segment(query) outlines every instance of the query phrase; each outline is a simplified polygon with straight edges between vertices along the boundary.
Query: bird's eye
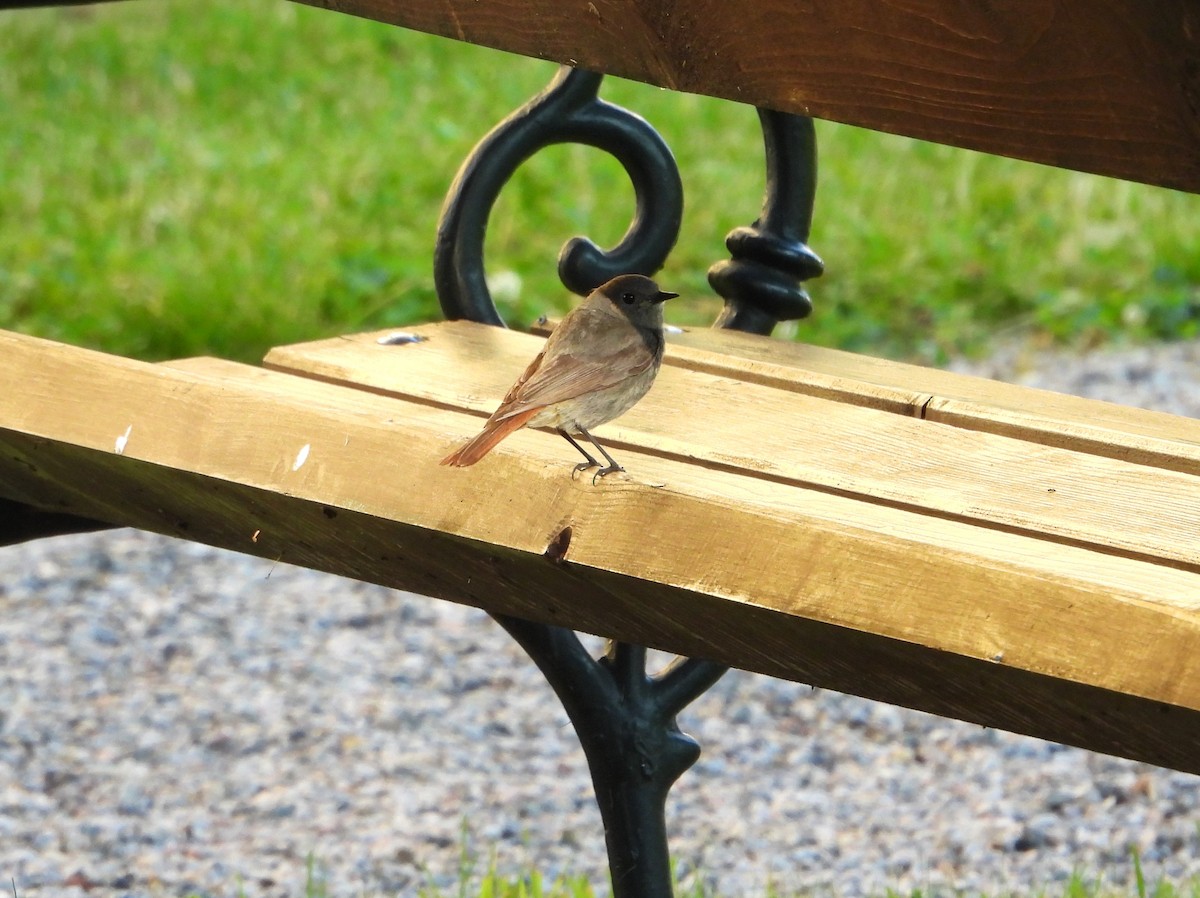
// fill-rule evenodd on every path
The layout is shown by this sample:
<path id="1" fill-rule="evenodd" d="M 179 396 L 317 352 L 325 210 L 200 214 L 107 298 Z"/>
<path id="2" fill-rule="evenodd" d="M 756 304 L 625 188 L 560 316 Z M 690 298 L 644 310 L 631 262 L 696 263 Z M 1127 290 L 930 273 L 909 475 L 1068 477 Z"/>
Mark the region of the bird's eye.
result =
<path id="1" fill-rule="evenodd" d="M 632 304 L 634 302 L 635 298 L 634 294 L 630 292 L 627 292 L 622 295 L 622 299 L 624 303 L 628 304 Z"/>

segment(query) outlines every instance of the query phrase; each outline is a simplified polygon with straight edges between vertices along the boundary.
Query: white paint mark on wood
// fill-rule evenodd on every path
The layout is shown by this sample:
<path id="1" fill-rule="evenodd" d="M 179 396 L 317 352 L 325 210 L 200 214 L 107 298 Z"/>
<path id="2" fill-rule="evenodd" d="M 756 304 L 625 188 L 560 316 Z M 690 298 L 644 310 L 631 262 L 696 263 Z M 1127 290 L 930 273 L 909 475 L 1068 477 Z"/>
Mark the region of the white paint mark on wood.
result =
<path id="1" fill-rule="evenodd" d="M 126 428 L 125 432 L 117 437 L 115 442 L 114 451 L 119 455 L 123 455 L 132 431 L 132 425 L 130 425 Z"/>
<path id="2" fill-rule="evenodd" d="M 292 466 L 292 471 L 298 471 L 307 461 L 311 448 L 311 444 L 305 444 L 299 451 Z"/>

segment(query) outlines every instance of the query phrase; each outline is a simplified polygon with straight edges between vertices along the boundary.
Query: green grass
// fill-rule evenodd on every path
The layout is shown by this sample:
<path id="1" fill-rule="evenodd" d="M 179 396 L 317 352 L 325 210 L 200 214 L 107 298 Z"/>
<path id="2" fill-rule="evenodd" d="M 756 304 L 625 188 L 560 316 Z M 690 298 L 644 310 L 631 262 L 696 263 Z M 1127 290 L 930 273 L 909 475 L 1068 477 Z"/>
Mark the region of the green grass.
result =
<path id="1" fill-rule="evenodd" d="M 420 898 L 603 898 L 609 894 L 608 888 L 597 890 L 581 878 L 567 876 L 548 882 L 537 873 L 506 877 L 491 870 L 480 878 L 464 883 L 456 892 L 428 889 L 420 892 Z M 1098 878 L 1092 879 L 1076 874 L 1061 890 L 1040 892 L 1036 898 L 1165 898 L 1200 898 L 1200 880 L 1177 886 L 1163 880 L 1150 887 L 1141 882 L 1133 890 L 1108 887 Z M 777 885 L 768 885 L 761 894 L 763 898 L 819 898 L 824 893 L 811 893 L 791 890 Z M 882 898 L 936 898 L 947 895 L 945 891 L 916 889 L 910 892 L 888 890 Z M 677 887 L 674 898 L 721 898 L 718 894 L 698 885 Z M 1023 898 L 1017 895 L 997 896 L 991 898 Z M 838 898 L 835 891 L 824 898 Z M 308 898 L 325 898 L 321 893 Z M 754 894 L 740 898 L 755 898 Z"/>
<path id="2" fill-rule="evenodd" d="M 468 822 L 463 820 L 456 883 L 448 890 L 433 884 L 418 890 L 418 898 L 603 898 L 611 893 L 607 884 L 598 890 L 582 876 L 567 874 L 550 880 L 537 871 L 505 876 L 498 872 L 495 858 L 480 872 L 480 859 L 470 844 Z M 1179 898 L 1200 898 L 1200 877 L 1176 884 L 1164 879 L 1152 883 L 1146 878 L 1139 850 L 1131 846 L 1129 850 L 1130 865 L 1133 876 L 1132 889 L 1108 886 L 1101 876 L 1088 876 L 1078 871 L 1061 887 L 1034 893 L 1033 898 Z M 305 868 L 304 898 L 328 898 L 329 884 L 322 866 L 313 854 L 309 854 Z M 720 898 L 721 894 L 706 887 L 699 877 L 691 877 L 691 881 L 675 879 L 673 890 L 675 898 Z M 763 898 L 837 898 L 837 889 L 815 893 L 799 891 L 768 882 L 762 894 Z M 918 889 L 906 892 L 888 889 L 881 898 L 937 898 L 954 894 L 944 889 Z M 1017 893 L 997 893 L 991 898 L 1030 898 Z"/>
<path id="3" fill-rule="evenodd" d="M 204 352 L 254 360 L 271 344 L 438 317 L 429 264 L 440 200 L 463 156 L 488 127 L 550 80 L 554 66 L 277 0 L 161 0 L 99 7 L 0 12 L 0 326 L 153 359 Z M 827 260 L 827 275 L 810 286 L 818 311 L 798 331 L 805 340 L 894 356 L 933 359 L 985 347 L 998 332 L 1086 344 L 1121 335 L 1136 339 L 1187 337 L 1200 333 L 1200 258 L 1195 239 L 1200 197 L 1027 164 L 820 123 L 821 179 L 812 245 Z M 684 230 L 661 280 L 689 297 L 675 312 L 678 323 L 708 323 L 720 308 L 705 282 L 706 267 L 724 256 L 724 233 L 756 218 L 762 190 L 762 152 L 755 115 L 749 107 L 609 79 L 603 96 L 646 115 L 677 154 L 688 194 Z M 611 245 L 627 227 L 633 195 L 617 162 L 589 148 L 554 146 L 526 164 L 495 208 L 488 247 L 489 272 L 515 271 L 524 287 L 501 311 L 517 326 L 569 302 L 553 273 L 560 243 L 579 232 Z"/>
<path id="4" fill-rule="evenodd" d="M 608 887 L 597 890 L 581 878 L 567 876 L 548 882 L 537 873 L 506 877 L 499 875 L 493 868 L 481 877 L 464 882 L 453 893 L 431 888 L 420 893 L 420 898 L 605 898 L 609 893 Z M 1150 885 L 1139 878 L 1133 890 L 1106 886 L 1100 878 L 1090 878 L 1077 873 L 1060 890 L 1039 892 L 1035 898 L 1153 898 L 1200 898 L 1200 879 L 1178 885 L 1163 880 Z M 837 898 L 836 891 L 827 894 L 796 891 L 777 885 L 768 885 L 761 894 L 762 898 Z M 916 890 L 908 892 L 888 890 L 881 898 L 942 898 L 952 893 L 942 890 Z M 697 885 L 676 887 L 675 898 L 721 898 L 720 894 Z M 1029 898 L 1015 894 L 991 896 L 993 898 Z M 320 893 L 307 898 L 325 898 Z M 752 894 L 738 898 L 757 898 Z"/>
<path id="5" fill-rule="evenodd" d="M 550 879 L 535 871 L 513 875 L 503 875 L 497 871 L 495 858 L 481 873 L 477 857 L 468 846 L 464 826 L 464 839 L 456 883 L 449 889 L 431 885 L 418 890 L 418 898 L 606 898 L 610 893 L 608 886 L 597 889 L 583 877 L 569 874 Z M 1151 883 L 1145 877 L 1139 852 L 1131 848 L 1130 856 L 1133 878 L 1132 888 L 1120 888 L 1107 885 L 1101 876 L 1087 876 L 1077 871 L 1064 886 L 1026 896 L 1015 893 L 994 895 L 990 898 L 1200 898 L 1200 877 L 1177 884 L 1162 880 Z M 318 861 L 310 854 L 305 869 L 304 898 L 329 898 L 329 884 Z M 793 890 L 777 884 L 768 884 L 761 893 L 762 898 L 837 898 L 837 890 L 816 893 Z M 706 888 L 702 882 L 675 882 L 674 898 L 721 898 L 721 894 Z M 941 889 L 915 889 L 907 892 L 888 889 L 880 898 L 944 898 L 954 893 Z M 738 898 L 758 898 L 756 893 Z M 373 898 L 365 892 L 363 898 Z"/>

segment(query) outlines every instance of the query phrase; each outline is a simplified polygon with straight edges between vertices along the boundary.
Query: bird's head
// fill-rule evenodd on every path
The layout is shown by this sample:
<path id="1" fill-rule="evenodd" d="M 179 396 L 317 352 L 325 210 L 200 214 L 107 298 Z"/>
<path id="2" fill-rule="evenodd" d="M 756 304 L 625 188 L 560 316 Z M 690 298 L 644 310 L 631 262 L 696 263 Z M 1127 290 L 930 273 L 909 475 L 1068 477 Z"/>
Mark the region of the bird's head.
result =
<path id="1" fill-rule="evenodd" d="M 662 327 L 662 302 L 678 296 L 677 293 L 662 291 L 653 279 L 637 274 L 625 274 L 614 278 L 597 288 L 588 300 L 609 305 L 627 317 L 633 324 L 645 327 Z"/>

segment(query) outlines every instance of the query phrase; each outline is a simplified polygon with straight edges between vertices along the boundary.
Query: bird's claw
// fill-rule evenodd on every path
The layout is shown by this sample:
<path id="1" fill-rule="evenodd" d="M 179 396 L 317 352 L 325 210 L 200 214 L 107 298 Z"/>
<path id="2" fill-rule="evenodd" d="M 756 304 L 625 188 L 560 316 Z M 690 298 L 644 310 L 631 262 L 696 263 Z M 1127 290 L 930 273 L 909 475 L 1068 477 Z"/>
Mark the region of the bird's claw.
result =
<path id="1" fill-rule="evenodd" d="M 599 469 L 593 476 L 592 482 L 594 486 L 598 478 L 602 478 L 611 473 L 618 472 L 623 472 L 626 470 L 619 465 L 614 464 Z"/>
<path id="2" fill-rule="evenodd" d="M 599 467 L 600 463 L 594 460 L 588 460 L 590 461 L 582 462 L 574 466 L 572 476 L 573 480 L 576 474 L 587 470 L 593 467 Z"/>

